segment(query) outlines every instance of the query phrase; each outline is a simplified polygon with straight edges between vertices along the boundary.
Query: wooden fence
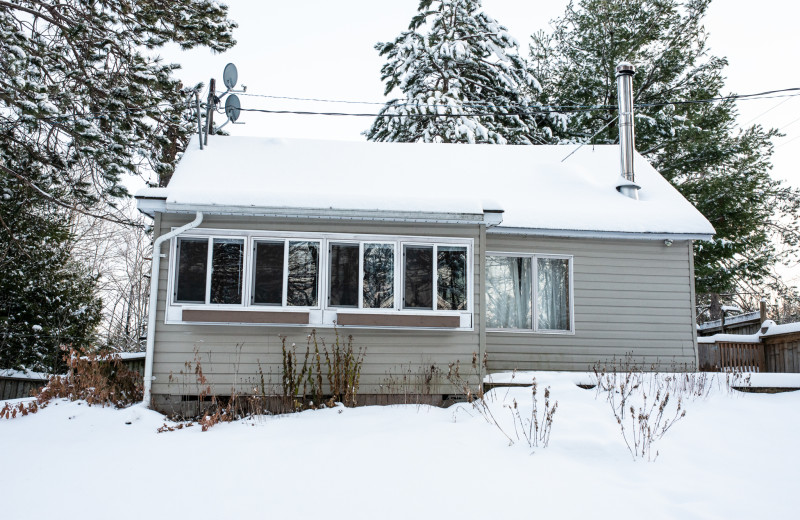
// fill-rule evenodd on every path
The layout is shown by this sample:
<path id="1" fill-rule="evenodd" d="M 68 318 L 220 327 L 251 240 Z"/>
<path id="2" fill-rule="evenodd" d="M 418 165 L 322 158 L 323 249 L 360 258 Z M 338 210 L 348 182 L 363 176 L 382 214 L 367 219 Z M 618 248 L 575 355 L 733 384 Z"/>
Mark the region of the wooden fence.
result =
<path id="1" fill-rule="evenodd" d="M 715 340 L 713 336 L 706 338 L 698 338 L 698 352 L 699 370 L 704 371 L 730 371 L 753 372 L 800 373 L 800 332 L 792 333 L 749 337 L 744 341 L 735 341 L 729 336 Z"/>
<path id="2" fill-rule="evenodd" d="M 800 333 L 787 334 L 763 337 L 762 340 L 766 361 L 766 371 L 771 372 L 794 373 L 800 373 Z"/>
<path id="3" fill-rule="evenodd" d="M 20 398 L 29 397 L 37 390 L 45 385 L 47 381 L 43 379 L 22 378 L 18 377 L 0 376 L 0 400 L 15 399 Z"/>
<path id="4" fill-rule="evenodd" d="M 759 343 L 749 343 L 731 342 L 703 343 L 698 343 L 699 364 L 701 371 L 728 371 L 761 372 L 768 371 L 765 359 L 764 346 Z"/>

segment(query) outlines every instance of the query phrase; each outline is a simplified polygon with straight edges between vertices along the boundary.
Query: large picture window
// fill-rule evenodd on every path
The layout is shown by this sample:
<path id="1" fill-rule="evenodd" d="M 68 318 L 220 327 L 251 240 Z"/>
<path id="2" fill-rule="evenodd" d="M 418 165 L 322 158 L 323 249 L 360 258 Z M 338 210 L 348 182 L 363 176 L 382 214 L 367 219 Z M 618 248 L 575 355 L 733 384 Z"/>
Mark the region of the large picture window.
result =
<path id="1" fill-rule="evenodd" d="M 532 330 L 544 332 L 570 332 L 572 328 L 571 303 L 571 258 L 546 255 L 514 256 L 509 255 L 486 255 L 486 293 L 487 309 L 486 313 L 487 329 L 503 329 Z"/>

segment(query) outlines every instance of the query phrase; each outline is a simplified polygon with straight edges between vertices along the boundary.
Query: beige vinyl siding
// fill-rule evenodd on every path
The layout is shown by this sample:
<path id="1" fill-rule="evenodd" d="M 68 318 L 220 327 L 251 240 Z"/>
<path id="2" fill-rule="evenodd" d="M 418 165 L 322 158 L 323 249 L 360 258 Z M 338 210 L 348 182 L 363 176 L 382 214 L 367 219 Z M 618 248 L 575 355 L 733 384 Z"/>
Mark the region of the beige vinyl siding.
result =
<path id="1" fill-rule="evenodd" d="M 693 278 L 691 260 L 691 242 L 677 240 L 669 248 L 660 240 L 584 239 L 529 237 L 492 234 L 490 229 L 486 248 L 487 252 L 555 254 L 573 255 L 574 330 L 572 334 L 559 334 L 487 331 L 487 350 L 489 357 L 489 371 L 520 370 L 588 370 L 595 363 L 619 359 L 632 352 L 636 362 L 668 369 L 675 365 L 694 367 L 695 362 L 694 313 L 692 292 Z"/>
<path id="2" fill-rule="evenodd" d="M 454 389 L 444 384 L 448 365 L 457 361 L 464 367 L 470 367 L 473 353 L 479 351 L 479 296 L 478 269 L 480 254 L 479 225 L 465 226 L 380 222 L 301 220 L 280 220 L 252 217 L 206 216 L 200 227 L 217 229 L 369 234 L 473 238 L 474 242 L 473 290 L 473 331 L 393 329 L 338 327 L 341 340 L 352 333 L 355 347 L 367 349 L 362 371 L 360 394 L 375 394 L 391 392 L 386 383 L 389 378 L 418 377 L 434 364 L 441 373 L 440 384 L 430 391 L 434 393 L 455 393 Z M 259 366 L 264 375 L 267 390 L 280 391 L 282 360 L 281 335 L 286 336 L 288 345 L 297 344 L 297 353 L 304 353 L 312 327 L 222 325 L 164 324 L 164 314 L 170 249 L 165 243 L 159 278 L 159 290 L 155 344 L 153 393 L 164 395 L 197 394 L 196 375 L 187 373 L 187 362 L 193 365 L 196 354 L 214 393 L 227 395 L 232 387 L 241 392 L 250 392 L 260 385 Z M 162 234 L 193 219 L 194 215 L 165 214 L 155 221 Z M 317 336 L 329 343 L 335 338 L 333 328 L 317 327 Z"/>

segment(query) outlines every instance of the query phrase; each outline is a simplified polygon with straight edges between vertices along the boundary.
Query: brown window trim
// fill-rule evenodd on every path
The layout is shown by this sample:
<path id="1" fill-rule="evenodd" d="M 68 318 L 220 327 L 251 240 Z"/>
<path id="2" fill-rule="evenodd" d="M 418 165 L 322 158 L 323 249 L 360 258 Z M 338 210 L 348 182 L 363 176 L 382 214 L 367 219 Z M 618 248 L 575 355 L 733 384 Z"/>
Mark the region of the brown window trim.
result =
<path id="1" fill-rule="evenodd" d="M 182 321 L 187 322 L 235 323 L 272 324 L 298 324 L 307 325 L 309 322 L 309 312 L 286 312 L 252 311 L 218 310 L 192 309 L 185 309 L 182 313 Z"/>
<path id="2" fill-rule="evenodd" d="M 441 316 L 419 315 L 401 315 L 358 313 L 337 313 L 337 324 L 343 326 L 376 326 L 409 327 L 450 328 L 460 328 L 461 316 Z"/>

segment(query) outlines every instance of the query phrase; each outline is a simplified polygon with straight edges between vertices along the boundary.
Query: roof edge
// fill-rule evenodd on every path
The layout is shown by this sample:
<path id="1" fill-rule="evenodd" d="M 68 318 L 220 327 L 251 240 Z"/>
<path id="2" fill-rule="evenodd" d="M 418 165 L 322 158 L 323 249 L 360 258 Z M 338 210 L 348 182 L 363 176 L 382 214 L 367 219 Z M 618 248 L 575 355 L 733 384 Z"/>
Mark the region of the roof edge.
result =
<path id="1" fill-rule="evenodd" d="M 487 234 L 514 235 L 555 237 L 566 238 L 601 238 L 624 239 L 647 240 L 697 240 L 710 241 L 713 235 L 704 233 L 681 233 L 659 232 L 632 232 L 610 231 L 581 230 L 561 229 L 527 228 L 499 227 L 494 227 L 487 230 Z"/>
<path id="2" fill-rule="evenodd" d="M 363 210 L 320 208 L 265 207 L 205 205 L 172 203 L 162 199 L 137 197 L 137 206 L 139 211 L 153 217 L 156 212 L 168 213 L 193 214 L 198 211 L 212 215 L 236 215 L 260 217 L 297 218 L 320 220 L 328 219 L 339 220 L 366 220 L 423 223 L 478 225 L 497 221 L 496 213 L 459 213 Z"/>

